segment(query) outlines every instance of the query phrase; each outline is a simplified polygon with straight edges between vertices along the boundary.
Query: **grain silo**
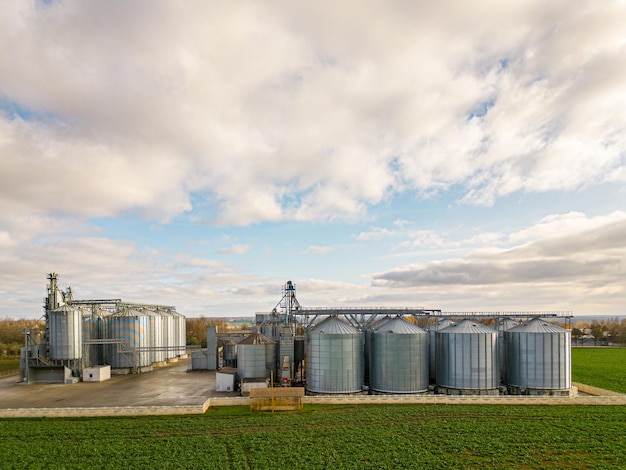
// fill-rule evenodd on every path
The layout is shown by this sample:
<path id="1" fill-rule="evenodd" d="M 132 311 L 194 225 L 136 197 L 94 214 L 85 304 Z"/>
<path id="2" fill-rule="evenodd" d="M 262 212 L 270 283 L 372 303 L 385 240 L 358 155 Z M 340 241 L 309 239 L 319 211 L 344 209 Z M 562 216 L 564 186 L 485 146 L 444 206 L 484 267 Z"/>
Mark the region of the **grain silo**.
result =
<path id="1" fill-rule="evenodd" d="M 83 367 L 85 367 L 102 364 L 104 363 L 102 348 L 102 344 L 96 342 L 103 337 L 101 329 L 102 327 L 102 320 L 101 315 L 96 312 L 83 311 L 82 322 L 82 326 L 83 342 L 84 346 L 83 351 Z"/>
<path id="2" fill-rule="evenodd" d="M 429 333 L 401 317 L 397 317 L 389 320 L 372 332 L 371 338 L 370 361 L 370 390 L 385 393 L 418 393 L 427 391 L 429 383 L 429 363 L 428 359 L 429 351 Z"/>
<path id="3" fill-rule="evenodd" d="M 497 357 L 497 332 L 486 326 L 466 319 L 456 324 L 443 329 L 436 332 L 436 352 L 437 356 L 436 369 L 436 376 L 437 392 L 455 395 L 497 395 L 499 383 L 499 367 Z"/>
<path id="4" fill-rule="evenodd" d="M 509 318 L 498 318 L 495 324 L 495 328 L 498 333 L 498 346 L 497 350 L 498 356 L 500 379 L 502 383 L 506 383 L 506 355 L 505 336 L 504 332 L 510 329 L 520 325 L 520 323 Z"/>
<path id="5" fill-rule="evenodd" d="M 172 309 L 169 313 L 173 316 L 174 320 L 174 341 L 176 348 L 174 356 L 184 356 L 186 353 L 186 321 L 184 316 L 173 310 Z"/>
<path id="6" fill-rule="evenodd" d="M 161 315 L 153 311 L 145 309 L 141 311 L 148 317 L 149 331 L 149 343 L 151 350 L 149 351 L 150 363 L 155 364 L 159 364 L 165 362 L 166 358 L 164 348 L 166 346 L 167 340 L 164 334 L 163 327 L 163 323 Z"/>
<path id="7" fill-rule="evenodd" d="M 60 360 L 62 361 L 82 359 L 83 340 L 82 309 L 66 305 L 64 305 L 53 310 L 48 313 L 49 356 L 51 360 Z"/>
<path id="8" fill-rule="evenodd" d="M 331 316 L 310 328 L 307 335 L 306 374 L 306 390 L 315 393 L 353 393 L 362 391 L 364 368 L 364 343 L 363 334 L 358 329 L 335 316 Z"/>
<path id="9" fill-rule="evenodd" d="M 275 369 L 276 359 L 276 343 L 266 336 L 260 333 L 253 333 L 245 338 L 237 344 L 237 371 L 240 380 L 252 378 L 270 378 L 270 372 Z"/>
<path id="10" fill-rule="evenodd" d="M 162 325 L 163 345 L 165 349 L 165 359 L 168 360 L 176 357 L 178 352 L 177 345 L 178 341 L 177 330 L 175 327 L 175 317 L 166 309 L 158 308 L 154 310 L 161 318 Z"/>
<path id="11" fill-rule="evenodd" d="M 223 366 L 230 368 L 237 368 L 237 343 L 231 340 L 229 340 L 223 344 Z"/>
<path id="12" fill-rule="evenodd" d="M 123 369 L 128 368 L 135 369 L 149 366 L 151 357 L 149 352 L 150 342 L 149 317 L 145 314 L 133 309 L 126 309 L 110 316 L 107 321 L 108 337 L 119 342 L 110 346 L 108 357 L 110 364 L 113 369 Z"/>
<path id="13" fill-rule="evenodd" d="M 390 320 L 391 320 L 391 316 L 387 315 L 387 316 L 380 318 L 376 318 L 371 321 L 365 328 L 364 333 L 364 384 L 370 386 L 370 369 L 371 343 L 372 335 L 373 331 L 380 327 Z"/>
<path id="14" fill-rule="evenodd" d="M 435 349 L 436 341 L 436 332 L 443 329 L 456 324 L 456 323 L 451 320 L 446 318 L 439 321 L 433 324 L 428 327 L 429 335 L 429 378 L 432 383 L 436 382 L 435 381 L 436 371 L 436 347 Z"/>
<path id="15" fill-rule="evenodd" d="M 513 328 L 505 332 L 507 356 L 506 369 L 507 367 L 506 382 L 508 392 L 512 394 L 545 395 L 567 395 L 571 386 L 571 340 L 570 331 L 536 318 L 525 324 Z"/>

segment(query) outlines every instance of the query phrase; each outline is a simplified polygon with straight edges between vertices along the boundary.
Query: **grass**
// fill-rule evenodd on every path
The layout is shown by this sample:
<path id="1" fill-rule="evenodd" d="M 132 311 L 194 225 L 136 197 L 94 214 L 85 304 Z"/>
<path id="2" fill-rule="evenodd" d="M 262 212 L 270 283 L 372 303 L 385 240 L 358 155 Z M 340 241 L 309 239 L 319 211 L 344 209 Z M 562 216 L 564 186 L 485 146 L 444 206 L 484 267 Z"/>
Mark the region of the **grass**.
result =
<path id="1" fill-rule="evenodd" d="M 500 406 L 478 405 L 386 405 L 340 406 L 307 405 L 304 410 L 296 412 L 270 413 L 251 412 L 247 407 L 211 408 L 204 415 L 148 417 L 0 419 L 0 451 L 3 469 L 65 468 L 237 469 L 294 468 L 320 469 L 465 468 L 533 469 L 538 468 L 626 468 L 626 406 Z M 573 380 L 626 393 L 625 349 L 609 349 L 573 348 L 572 352 Z"/>
<path id="2" fill-rule="evenodd" d="M 0 419 L 0 453 L 3 457 L 3 468 L 230 468 L 237 469 L 294 468 L 320 469 L 333 468 L 375 468 L 379 469 L 412 468 L 626 468 L 626 407 L 539 406 L 423 405 L 368 405 L 362 406 L 307 406 L 303 411 L 282 413 L 253 413 L 243 407 L 210 409 L 205 415 L 160 417 L 56 419 Z"/>
<path id="3" fill-rule="evenodd" d="M 19 359 L 0 359 L 0 376 L 3 376 L 19 372 Z"/>
<path id="4" fill-rule="evenodd" d="M 572 348 L 572 380 L 578 382 L 613 391 L 626 394 L 626 348 Z"/>

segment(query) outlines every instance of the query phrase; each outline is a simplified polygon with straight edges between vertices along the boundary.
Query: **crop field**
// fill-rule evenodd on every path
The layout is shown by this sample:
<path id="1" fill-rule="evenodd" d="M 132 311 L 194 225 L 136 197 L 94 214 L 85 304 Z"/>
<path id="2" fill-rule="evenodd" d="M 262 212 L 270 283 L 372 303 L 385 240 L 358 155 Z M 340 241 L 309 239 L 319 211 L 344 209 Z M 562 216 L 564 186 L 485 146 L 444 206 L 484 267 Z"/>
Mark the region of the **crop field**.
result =
<path id="1" fill-rule="evenodd" d="M 626 348 L 572 348 L 572 380 L 578 382 L 613 391 L 626 394 Z"/>
<path id="2" fill-rule="evenodd" d="M 0 419 L 0 452 L 4 468 L 191 468 L 250 469 L 283 468 L 295 469 L 350 468 L 396 469 L 401 468 L 626 468 L 626 406 L 544 406 L 427 405 L 368 405 L 364 406 L 307 406 L 299 412 L 268 413 L 252 412 L 246 407 L 212 408 L 203 415 L 162 417 L 55 419 Z"/>

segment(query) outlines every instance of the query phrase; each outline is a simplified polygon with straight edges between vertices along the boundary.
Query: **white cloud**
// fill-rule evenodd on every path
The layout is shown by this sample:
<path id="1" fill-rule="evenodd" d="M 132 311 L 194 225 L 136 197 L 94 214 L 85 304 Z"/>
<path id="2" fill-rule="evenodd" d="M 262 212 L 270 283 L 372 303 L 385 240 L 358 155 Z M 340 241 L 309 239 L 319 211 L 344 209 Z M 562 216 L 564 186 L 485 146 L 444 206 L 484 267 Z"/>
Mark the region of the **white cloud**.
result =
<path id="1" fill-rule="evenodd" d="M 329 246 L 320 246 L 312 245 L 305 249 L 302 253 L 307 255 L 312 254 L 326 254 L 333 251 L 334 249 L 333 247 Z"/>
<path id="2" fill-rule="evenodd" d="M 468 299 L 475 298 L 483 304 L 494 304 L 493 300 L 481 299 L 485 292 L 504 303 L 509 303 L 511 298 L 523 306 L 540 304 L 542 299 L 551 304 L 555 304 L 555 298 L 562 298 L 562 305 L 582 307 L 587 310 L 592 307 L 609 309 L 614 313 L 621 313 L 615 307 L 626 299 L 626 290 L 624 286 L 624 267 L 626 263 L 626 248 L 623 243 L 626 236 L 626 213 L 615 213 L 605 217 L 587 218 L 582 214 L 570 214 L 549 217 L 527 230 L 514 234 L 513 239 L 523 238 L 527 243 L 506 249 L 478 250 L 466 257 L 437 260 L 423 264 L 405 265 L 372 276 L 372 284 L 377 287 L 406 289 L 431 295 L 438 290 L 444 299 L 448 293 L 467 295 Z M 535 239 L 527 240 L 531 233 Z M 568 229 L 563 230 L 563 222 Z"/>
<path id="3" fill-rule="evenodd" d="M 354 219 L 401 189 L 426 193 L 460 183 L 466 190 L 465 202 L 488 204 L 510 192 L 577 188 L 609 181 L 624 181 L 625 121 L 622 111 L 626 106 L 623 24 L 626 13 L 619 3 L 582 1 L 574 10 L 568 2 L 526 2 L 514 5 L 491 1 L 434 5 L 374 1 L 363 4 L 294 6 L 282 1 L 223 5 L 189 2 L 183 7 L 155 1 L 147 9 L 139 4 L 85 2 L 21 3 L 5 8 L 0 16 L 0 41 L 10 45 L 0 59 L 0 95 L 6 104 L 0 118 L 0 153 L 13 156 L 1 161 L 0 205 L 5 208 L 39 208 L 90 217 L 110 216 L 131 211 L 164 221 L 191 209 L 190 194 L 205 196 L 216 206 L 219 224 L 241 224 L 286 220 Z"/>
<path id="4" fill-rule="evenodd" d="M 244 244 L 237 244 L 230 247 L 219 250 L 218 253 L 225 254 L 229 254 L 242 255 L 247 253 L 250 249 L 250 245 Z"/>
<path id="5" fill-rule="evenodd" d="M 145 218 L 167 226 L 183 213 L 191 224 L 244 225 L 287 222 L 368 220 L 370 207 L 394 202 L 394 196 L 428 197 L 453 187 L 461 202 L 487 205 L 515 192 L 563 191 L 626 181 L 626 70 L 623 2 L 565 1 L 504 2 L 492 0 L 433 2 L 382 1 L 296 4 L 286 1 L 219 3 L 188 0 L 183 6 L 162 0 L 149 3 L 89 0 L 57 2 L 8 2 L 0 14 L 0 43 L 9 45 L 0 56 L 0 258 L 3 268 L 0 280 L 15 295 L 2 307 L 18 311 L 24 303 L 14 299 L 42 297 L 36 282 L 51 268 L 72 279 L 86 279 L 86 296 L 102 289 L 139 299 L 181 297 L 190 310 L 250 308 L 282 280 L 279 275 L 259 276 L 200 255 L 151 248 L 149 242 L 127 240 L 94 227 L 94 219 Z M 377 282 L 398 285 L 412 277 L 422 282 L 430 269 L 440 284 L 431 281 L 425 302 L 448 281 L 465 275 L 485 299 L 503 295 L 497 286 L 530 276 L 544 258 L 552 263 L 541 274 L 553 293 L 567 295 L 575 285 L 592 296 L 601 291 L 609 298 L 620 298 L 620 288 L 611 275 L 615 260 L 624 260 L 618 244 L 621 213 L 591 218 L 573 211 L 546 219 L 531 227 L 511 233 L 467 231 L 460 240 L 448 227 L 436 232 L 401 220 L 389 227 L 374 227 L 355 236 L 361 244 L 378 241 L 392 245 L 391 251 L 477 249 L 472 256 L 455 253 L 453 258 L 399 272 L 389 268 Z M 402 295 L 350 285 L 318 299 L 330 301 L 401 301 Z M 236 237 L 210 241 L 231 254 L 248 254 L 251 247 Z M 596 268 L 607 280 L 594 283 L 583 267 Z M 260 297 L 235 296 L 251 284 Z M 560 270 L 581 274 L 568 280 L 559 279 Z M 480 270 L 485 262 L 501 277 Z M 509 251 L 477 251 L 485 247 Z M 454 287 L 470 296 L 467 287 Z"/>

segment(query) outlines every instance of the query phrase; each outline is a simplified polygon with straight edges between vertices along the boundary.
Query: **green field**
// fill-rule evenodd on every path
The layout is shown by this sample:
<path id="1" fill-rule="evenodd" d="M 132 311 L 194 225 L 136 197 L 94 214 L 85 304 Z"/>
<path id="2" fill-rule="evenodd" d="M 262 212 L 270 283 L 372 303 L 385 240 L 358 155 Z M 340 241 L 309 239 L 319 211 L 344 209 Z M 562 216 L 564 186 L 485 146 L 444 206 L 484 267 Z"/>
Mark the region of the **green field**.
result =
<path id="1" fill-rule="evenodd" d="M 572 348 L 572 381 L 578 382 L 609 390 L 626 394 L 626 348 Z"/>
<path id="2" fill-rule="evenodd" d="M 0 359 L 0 377 L 5 375 L 14 373 L 19 370 L 19 359 Z"/>
<path id="3" fill-rule="evenodd" d="M 307 406 L 302 412 L 253 413 L 244 407 L 210 409 L 205 415 L 161 417 L 57 419 L 0 419 L 0 452 L 3 462 L 2 468 L 133 468 L 300 469 L 369 468 L 386 469 L 409 468 L 626 468 L 626 406 L 501 406 L 467 405 L 368 405 L 364 406 Z"/>

